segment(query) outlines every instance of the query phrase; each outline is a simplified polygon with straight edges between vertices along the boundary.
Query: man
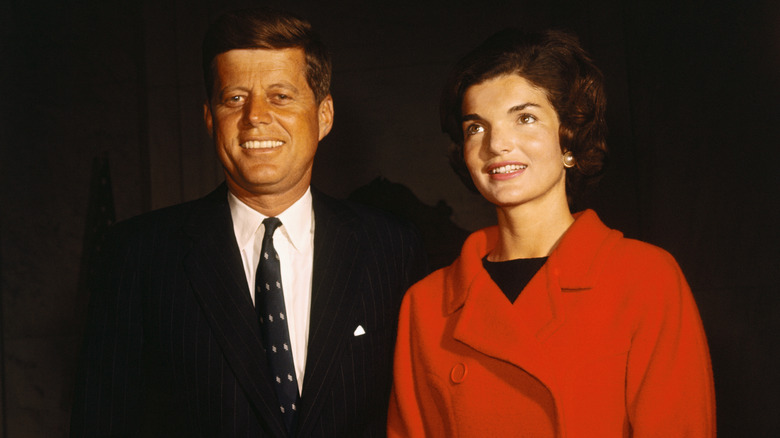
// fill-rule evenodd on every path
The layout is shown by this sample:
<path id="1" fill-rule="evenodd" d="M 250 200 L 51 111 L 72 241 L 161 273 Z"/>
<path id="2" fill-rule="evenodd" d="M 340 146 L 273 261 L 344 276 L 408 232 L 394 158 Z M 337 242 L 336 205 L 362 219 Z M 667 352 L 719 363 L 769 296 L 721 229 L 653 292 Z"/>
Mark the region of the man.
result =
<path id="1" fill-rule="evenodd" d="M 203 40 L 204 72 L 209 97 L 203 114 L 225 172 L 226 183 L 202 199 L 143 215 L 117 226 L 109 237 L 92 293 L 85 345 L 72 416 L 71 436 L 248 436 L 384 436 L 398 308 L 405 289 L 426 272 L 417 235 L 404 225 L 372 210 L 335 200 L 309 188 L 317 143 L 330 132 L 335 112 L 329 90 L 331 65 L 324 47 L 307 22 L 276 10 L 256 9 L 227 14 L 214 23 Z"/>

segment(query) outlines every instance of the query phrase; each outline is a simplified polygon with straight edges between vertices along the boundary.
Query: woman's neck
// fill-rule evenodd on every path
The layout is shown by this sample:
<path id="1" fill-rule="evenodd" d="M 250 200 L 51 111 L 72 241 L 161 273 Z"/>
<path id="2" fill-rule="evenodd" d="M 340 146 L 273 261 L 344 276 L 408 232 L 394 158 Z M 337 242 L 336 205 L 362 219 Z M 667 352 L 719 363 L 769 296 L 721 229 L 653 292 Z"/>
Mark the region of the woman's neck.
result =
<path id="1" fill-rule="evenodd" d="M 574 220 L 565 200 L 552 205 L 536 206 L 526 204 L 508 207 L 497 207 L 499 234 L 499 239 L 495 248 L 488 256 L 489 261 L 502 261 L 523 258 L 545 257 L 549 255 Z"/>

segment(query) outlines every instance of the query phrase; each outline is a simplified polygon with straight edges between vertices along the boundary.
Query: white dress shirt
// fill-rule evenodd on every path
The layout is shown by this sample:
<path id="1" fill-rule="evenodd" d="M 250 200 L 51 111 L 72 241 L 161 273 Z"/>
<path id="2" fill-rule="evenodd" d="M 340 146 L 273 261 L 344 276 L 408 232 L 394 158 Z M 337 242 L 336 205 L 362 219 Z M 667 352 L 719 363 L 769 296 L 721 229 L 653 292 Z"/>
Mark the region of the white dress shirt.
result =
<path id="1" fill-rule="evenodd" d="M 302 197 L 286 210 L 277 216 L 282 224 L 274 233 L 274 246 L 279 256 L 287 321 L 299 391 L 302 392 L 307 350 L 310 313 L 313 262 L 314 218 L 310 188 Z M 236 239 L 240 250 L 251 297 L 255 299 L 255 278 L 265 228 L 262 222 L 266 217 L 241 201 L 229 192 L 228 197 Z"/>

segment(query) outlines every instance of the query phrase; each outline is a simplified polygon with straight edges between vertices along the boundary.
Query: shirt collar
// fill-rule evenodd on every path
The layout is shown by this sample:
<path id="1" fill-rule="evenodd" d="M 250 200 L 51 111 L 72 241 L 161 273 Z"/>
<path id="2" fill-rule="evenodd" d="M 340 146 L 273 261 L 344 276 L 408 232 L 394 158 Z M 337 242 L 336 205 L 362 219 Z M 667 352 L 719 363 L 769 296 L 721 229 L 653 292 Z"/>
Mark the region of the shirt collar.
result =
<path id="1" fill-rule="evenodd" d="M 303 251 L 312 245 L 313 221 L 312 197 L 310 187 L 302 197 L 282 213 L 277 216 L 283 224 L 280 230 L 297 251 Z M 267 216 L 263 215 L 250 207 L 228 191 L 228 200 L 238 246 L 242 250 L 254 243 L 255 234 Z"/>

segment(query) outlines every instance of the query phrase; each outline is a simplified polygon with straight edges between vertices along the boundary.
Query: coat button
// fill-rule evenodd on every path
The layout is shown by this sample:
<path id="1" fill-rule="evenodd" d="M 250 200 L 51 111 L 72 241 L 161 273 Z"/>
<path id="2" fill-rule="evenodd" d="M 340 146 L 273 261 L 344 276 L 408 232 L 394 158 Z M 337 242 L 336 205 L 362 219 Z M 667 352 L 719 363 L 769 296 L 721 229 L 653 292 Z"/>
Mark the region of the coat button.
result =
<path id="1" fill-rule="evenodd" d="M 466 365 L 463 363 L 457 363 L 452 369 L 450 375 L 452 382 L 457 384 L 462 383 L 465 379 L 468 371 Z"/>

